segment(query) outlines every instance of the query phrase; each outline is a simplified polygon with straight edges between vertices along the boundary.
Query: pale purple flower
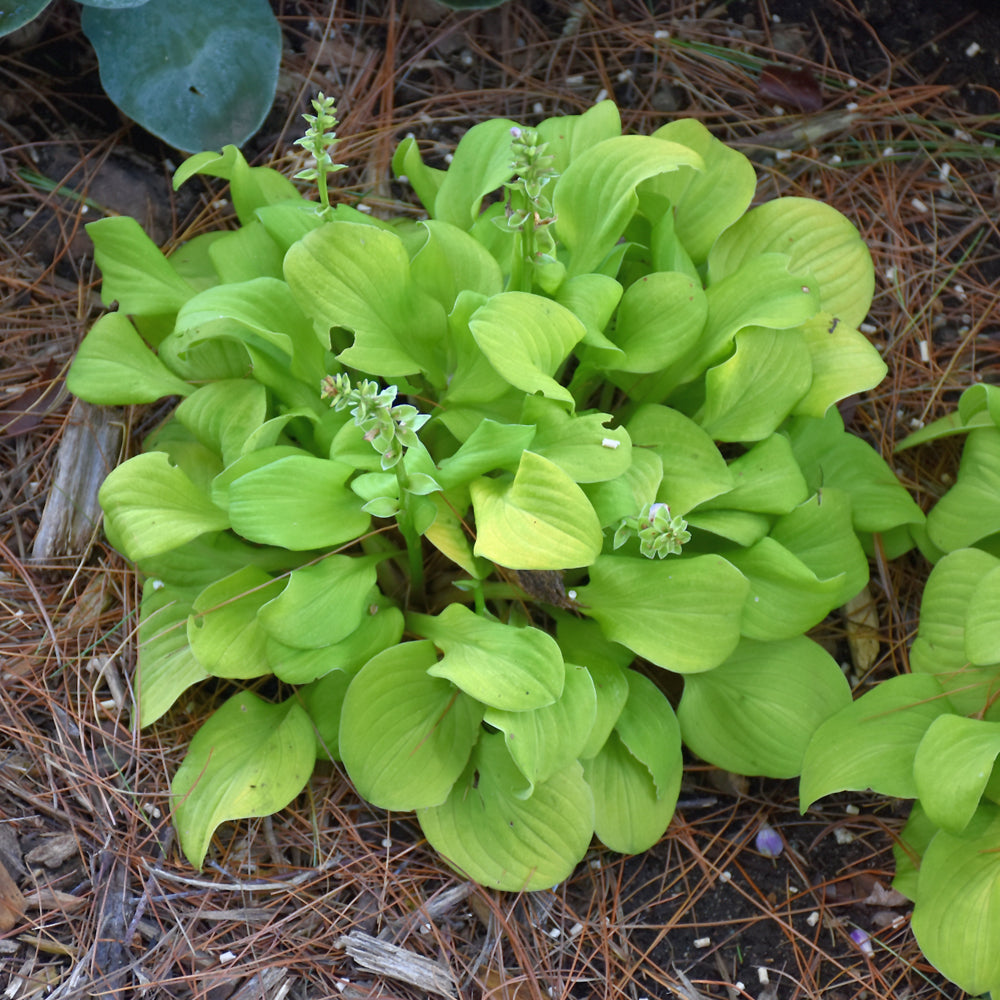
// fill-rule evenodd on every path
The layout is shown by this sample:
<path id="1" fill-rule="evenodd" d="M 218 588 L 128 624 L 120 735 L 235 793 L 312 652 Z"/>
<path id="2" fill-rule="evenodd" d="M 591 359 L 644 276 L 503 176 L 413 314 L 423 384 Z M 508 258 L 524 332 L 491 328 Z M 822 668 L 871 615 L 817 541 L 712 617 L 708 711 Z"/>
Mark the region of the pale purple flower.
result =
<path id="1" fill-rule="evenodd" d="M 873 955 L 873 948 L 868 933 L 859 927 L 850 932 L 850 938 L 864 955 L 869 956 Z"/>
<path id="2" fill-rule="evenodd" d="M 757 834 L 755 843 L 758 851 L 766 857 L 775 858 L 779 856 L 783 849 L 783 841 L 781 836 L 773 827 L 765 823 L 760 828 Z"/>

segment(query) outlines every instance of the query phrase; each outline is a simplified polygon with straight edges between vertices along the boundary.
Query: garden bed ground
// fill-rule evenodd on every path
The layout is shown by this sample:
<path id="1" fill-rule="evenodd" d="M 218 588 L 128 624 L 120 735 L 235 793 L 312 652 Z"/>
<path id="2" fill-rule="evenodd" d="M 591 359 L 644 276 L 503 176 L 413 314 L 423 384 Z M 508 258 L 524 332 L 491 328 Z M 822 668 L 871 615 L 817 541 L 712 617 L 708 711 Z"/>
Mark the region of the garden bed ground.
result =
<path id="1" fill-rule="evenodd" d="M 61 383 L 75 346 L 100 309 L 83 225 L 102 211 L 134 214 L 164 243 L 173 244 L 215 224 L 229 207 L 207 183 L 174 196 L 168 178 L 180 156 L 122 120 L 100 91 L 93 55 L 79 33 L 75 4 L 57 3 L 33 36 L 0 46 L 0 570 L 0 985 L 4 998 L 114 996 L 235 998 L 424 997 L 450 978 L 459 996 L 518 998 L 907 998 L 962 995 L 923 960 L 908 929 L 909 906 L 890 892 L 892 838 L 906 816 L 905 804 L 862 796 L 836 796 L 799 816 L 794 783 L 732 779 L 691 762 L 676 819 L 656 849 L 629 859 L 595 849 L 570 880 L 551 891 L 515 898 L 463 883 L 434 856 L 407 815 L 386 815 L 361 805 L 338 769 L 319 769 L 307 793 L 275 818 L 222 828 L 205 872 L 192 871 L 173 846 L 166 808 L 168 780 L 215 694 L 198 690 L 149 733 L 130 730 L 129 693 L 134 664 L 135 580 L 95 529 L 71 545 L 36 543 L 45 502 L 57 486 L 57 455 L 75 423 L 93 425 L 97 411 L 72 410 Z M 828 200 L 860 227 L 875 256 L 878 284 L 869 327 L 891 370 L 883 386 L 846 409 L 851 427 L 887 454 L 913 427 L 941 415 L 972 380 L 999 380 L 1000 15 L 991 3 L 780 0 L 516 3 L 482 14 L 449 14 L 422 2 L 275 0 L 287 41 L 275 110 L 245 152 L 258 162 L 287 163 L 301 112 L 317 89 L 338 95 L 343 118 L 338 158 L 351 165 L 344 199 L 379 208 L 411 196 L 389 177 L 394 142 L 411 131 L 430 155 L 444 156 L 465 128 L 495 114 L 523 121 L 584 110 L 605 94 L 618 100 L 628 129 L 645 132 L 675 115 L 694 115 L 756 160 L 761 198 L 798 193 Z M 852 648 L 840 617 L 827 622 L 816 636 L 841 658 L 858 686 L 903 671 L 928 566 L 912 556 L 874 566 L 871 589 L 879 641 Z M 926 506 L 953 476 L 957 449 L 946 444 L 903 453 L 897 471 Z M 367 969 L 361 933 L 404 948 L 418 985 Z M 117 462 L 116 427 L 127 451 L 162 412 L 112 413 L 102 462 Z M 761 89 L 761 71 L 772 64 L 801 71 L 784 96 Z M 758 854 L 753 839 L 764 821 L 782 833 L 786 847 L 777 860 Z M 847 936 L 855 925 L 873 933 L 874 954 L 865 957 Z"/>

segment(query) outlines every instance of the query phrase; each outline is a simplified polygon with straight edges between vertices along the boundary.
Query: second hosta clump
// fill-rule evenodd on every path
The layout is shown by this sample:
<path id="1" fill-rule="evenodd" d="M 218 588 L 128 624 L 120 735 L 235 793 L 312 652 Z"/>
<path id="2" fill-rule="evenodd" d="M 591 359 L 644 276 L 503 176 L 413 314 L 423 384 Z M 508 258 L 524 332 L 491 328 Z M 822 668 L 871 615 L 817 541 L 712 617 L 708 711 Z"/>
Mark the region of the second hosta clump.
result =
<path id="1" fill-rule="evenodd" d="M 70 372 L 70 389 L 94 403 L 138 403 L 180 395 L 176 410 L 102 486 L 108 536 L 144 575 L 137 696 L 140 724 L 155 723 L 187 687 L 211 676 L 243 681 L 272 675 L 283 683 L 234 694 L 202 726 L 173 782 L 175 823 L 187 858 L 200 865 L 220 822 L 279 811 L 305 786 L 317 757 L 341 760 L 360 794 L 380 808 L 415 811 L 429 842 L 468 877 L 505 889 L 546 888 L 566 877 L 596 836 L 610 848 L 633 853 L 654 844 L 672 818 L 681 778 L 682 742 L 708 762 L 747 774 L 795 777 L 813 731 L 851 700 L 840 666 L 804 633 L 866 585 L 871 533 L 899 552 L 922 515 L 872 448 L 845 432 L 835 402 L 879 383 L 886 366 L 858 330 L 874 289 L 871 257 L 851 222 L 822 202 L 787 197 L 750 209 L 756 179 L 750 162 L 691 120 L 674 121 L 649 136 L 624 135 L 611 102 L 528 129 L 502 119 L 474 126 L 460 142 L 447 172 L 424 165 L 412 138 L 401 143 L 393 166 L 412 183 L 430 218 L 382 221 L 326 201 L 333 111 L 321 100 L 304 143 L 316 154 L 321 203 L 307 200 L 275 170 L 249 167 L 235 148 L 195 156 L 179 169 L 176 184 L 199 172 L 227 179 L 241 228 L 199 236 L 165 259 L 130 218 L 90 225 L 110 312 L 89 331 Z M 684 677 L 676 713 L 655 681 L 658 670 Z"/>

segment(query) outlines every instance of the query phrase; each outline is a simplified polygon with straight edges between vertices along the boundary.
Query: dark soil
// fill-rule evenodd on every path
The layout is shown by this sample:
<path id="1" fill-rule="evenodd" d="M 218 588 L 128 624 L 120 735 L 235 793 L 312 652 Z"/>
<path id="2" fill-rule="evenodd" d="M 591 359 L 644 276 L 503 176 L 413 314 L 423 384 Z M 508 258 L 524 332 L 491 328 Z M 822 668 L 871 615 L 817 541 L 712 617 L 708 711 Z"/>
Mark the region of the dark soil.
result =
<path id="1" fill-rule="evenodd" d="M 879 973 L 846 936 L 853 927 L 888 930 L 881 941 L 920 962 L 905 922 L 910 907 L 887 892 L 893 868 L 890 835 L 905 819 L 905 806 L 857 796 L 833 798 L 800 817 L 793 783 L 751 781 L 740 797 L 708 786 L 696 772 L 667 839 L 648 853 L 622 862 L 598 851 L 569 884 L 566 896 L 579 913 L 604 913 L 600 899 L 617 899 L 614 921 L 627 940 L 629 982 L 573 987 L 574 996 L 672 997 L 677 979 L 665 982 L 662 969 L 687 977 L 712 996 L 860 998 Z M 206 203 L 194 190 L 175 196 L 168 179 L 178 155 L 123 119 L 101 90 L 92 53 L 78 32 L 75 4 L 59 0 L 20 49 L 0 41 L 0 247 L 23 256 L 35 273 L 86 286 L 94 279 L 82 225 L 104 210 L 137 216 L 159 243 L 177 237 Z M 1000 114 L 1000 4 L 995 0 L 735 0 L 698 6 L 724 12 L 731 37 L 761 32 L 776 50 L 802 54 L 877 88 L 916 83 L 948 85 L 954 105 L 973 115 Z M 520 94 L 509 66 L 532 72 L 552 90 L 545 112 L 582 110 L 589 101 L 560 85 L 563 66 L 540 67 L 508 50 L 519 24 L 512 11 L 500 10 L 445 21 L 407 21 L 408 31 L 394 39 L 396 64 L 407 65 L 380 106 L 398 114 L 424 112 L 422 140 L 434 140 L 443 154 L 469 122 L 435 117 L 436 99 L 449 92 L 466 92 L 481 105 L 479 116 L 502 113 L 532 121 L 536 94 Z M 609 51 L 607 68 L 626 116 L 653 118 L 684 113 L 690 102 L 684 89 L 666 80 L 650 52 L 636 46 L 625 82 L 610 73 L 623 56 Z M 40 837 L 72 832 L 59 810 L 24 821 L 22 801 L 0 788 L 0 858 L 17 877 L 22 856 Z M 344 4 L 353 15 L 355 49 L 378 53 L 388 39 L 383 4 Z M 594 6 L 597 31 L 605 19 L 648 24 L 650 12 L 669 29 L 675 4 L 618 0 Z M 300 94 L 281 91 L 272 114 L 245 151 L 263 157 L 286 143 L 285 123 Z M 961 996 L 924 963 L 881 985 L 887 997 L 917 990 L 949 997 Z M 289 60 L 308 51 L 308 5 L 292 0 L 274 0 L 285 27 Z M 363 91 L 377 82 L 360 64 L 344 68 L 343 77 L 362 80 L 349 97 L 355 127 L 378 121 L 381 110 Z M 69 197 L 34 203 L 28 169 L 86 195 L 93 205 L 85 216 Z M 765 820 L 781 833 L 785 847 L 778 858 L 766 858 L 754 849 L 754 837 Z M 558 38 L 567 20 L 567 5 L 535 2 L 531 13 Z M 75 344 L 67 336 L 38 355 L 38 377 L 42 380 L 50 357 L 63 365 Z M 14 516 L 26 547 L 37 529 L 36 510 L 25 504 L 20 513 L 0 512 L 3 522 Z M 78 861 L 67 874 L 56 867 L 52 886 L 70 892 L 86 877 Z M 21 467 L 1 470 L 11 498 L 33 470 Z M 359 170 L 357 190 L 390 192 L 386 181 Z M 101 826 L 95 819 L 93 830 L 76 830 L 90 852 L 98 846 Z M 5 311 L 24 305 L 15 288 L 3 303 Z M 387 167 L 385 155 L 365 148 L 370 163 Z M 130 892 L 138 893 L 143 874 L 131 871 Z M 76 318 L 79 327 L 96 306 L 92 299 Z M 0 988 L 13 976 L 0 959 Z M 0 341 L 0 382 L 7 365 Z M 923 971 L 933 976 L 931 988 L 919 978 Z"/>

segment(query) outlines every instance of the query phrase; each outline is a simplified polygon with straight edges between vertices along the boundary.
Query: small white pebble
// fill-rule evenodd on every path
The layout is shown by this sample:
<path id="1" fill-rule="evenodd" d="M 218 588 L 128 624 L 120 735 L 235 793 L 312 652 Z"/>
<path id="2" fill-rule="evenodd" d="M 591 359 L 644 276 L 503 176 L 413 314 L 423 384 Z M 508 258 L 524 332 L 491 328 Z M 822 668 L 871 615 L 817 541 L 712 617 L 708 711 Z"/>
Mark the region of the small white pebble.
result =
<path id="1" fill-rule="evenodd" d="M 775 160 L 782 161 L 790 159 L 792 155 L 791 151 L 787 150 L 777 150 L 775 153 Z"/>
<path id="2" fill-rule="evenodd" d="M 995 148 L 996 144 L 996 140 L 991 138 L 983 140 L 982 145 L 985 148 Z"/>
<path id="3" fill-rule="evenodd" d="M 419 928 L 419 933 L 424 934 L 430 933 L 432 929 L 432 925 L 429 923 L 422 923 Z"/>
<path id="4" fill-rule="evenodd" d="M 922 362 L 927 363 L 930 359 L 928 343 L 926 340 L 919 340 L 918 345 L 919 355 Z"/>
<path id="5" fill-rule="evenodd" d="M 720 882 L 726 883 L 730 882 L 732 878 L 731 872 L 727 870 L 720 873 L 719 878 Z"/>
<path id="6" fill-rule="evenodd" d="M 88 213 L 90 209 L 89 205 L 85 203 L 81 205 L 80 212 L 81 215 L 84 215 Z"/>
<path id="7" fill-rule="evenodd" d="M 951 170 L 951 165 L 946 162 L 941 165 L 939 172 L 939 176 L 940 180 L 945 181 L 949 177 Z"/>
<path id="8" fill-rule="evenodd" d="M 581 933 L 583 929 L 583 925 L 581 923 L 577 922 L 570 928 L 569 932 L 569 936 L 573 938 L 577 936 Z"/>
<path id="9" fill-rule="evenodd" d="M 558 927 L 554 927 L 548 932 L 548 936 L 553 939 L 558 939 L 561 935 L 561 931 Z"/>
<path id="10" fill-rule="evenodd" d="M 772 22 L 777 24 L 781 22 L 781 17 L 777 13 L 771 15 Z"/>
<path id="11" fill-rule="evenodd" d="M 388 838 L 383 838 L 381 843 L 384 848 L 392 848 L 392 840 Z"/>
<path id="12" fill-rule="evenodd" d="M 971 142 L 972 140 L 971 134 L 961 129 L 953 129 L 953 137 L 961 141 Z"/>
<path id="13" fill-rule="evenodd" d="M 820 919 L 820 915 L 818 911 L 813 911 L 808 915 L 807 920 L 807 924 L 811 927 L 815 927 L 818 923 Z"/>
<path id="14" fill-rule="evenodd" d="M 632 79 L 633 75 L 633 71 L 630 69 L 626 69 L 617 74 L 617 81 L 621 83 L 627 82 L 628 80 Z"/>
<path id="15" fill-rule="evenodd" d="M 854 834 L 847 830 L 841 827 L 837 827 L 834 831 L 835 838 L 838 844 L 843 845 L 849 844 L 854 842 L 855 838 Z"/>
<path id="16" fill-rule="evenodd" d="M 859 85 L 858 80 L 852 77 L 848 79 L 846 84 L 849 89 L 856 89 Z"/>
<path id="17" fill-rule="evenodd" d="M 981 47 L 978 42 L 973 41 L 965 50 L 965 55 L 970 58 L 974 57 L 981 51 Z"/>
<path id="18" fill-rule="evenodd" d="M 604 438 L 601 443 L 604 448 L 615 450 L 619 447 L 621 443 L 619 440 L 610 438 Z"/>
<path id="19" fill-rule="evenodd" d="M 737 992 L 741 992 L 745 991 L 745 985 L 742 981 L 738 981 L 733 984 L 734 988 Z"/>
<path id="20" fill-rule="evenodd" d="M 597 870 L 601 868 L 601 860 L 598 858 L 592 858 L 589 863 L 591 868 Z"/>
<path id="21" fill-rule="evenodd" d="M 444 155 L 444 159 L 446 163 L 451 164 L 455 156 L 450 152 Z"/>
<path id="22" fill-rule="evenodd" d="M 533 112 L 539 115 L 544 114 L 544 105 L 540 102 L 534 102 L 533 107 Z"/>
<path id="23" fill-rule="evenodd" d="M 851 112 L 857 111 L 859 106 L 857 102 L 850 102 L 845 105 L 846 111 Z"/>
<path id="24" fill-rule="evenodd" d="M 836 165 L 842 163 L 842 157 L 838 154 L 833 154 L 828 161 L 832 165 Z"/>
<path id="25" fill-rule="evenodd" d="M 577 597 L 577 592 L 571 589 L 567 592 L 567 596 L 572 600 L 575 600 Z"/>
<path id="26" fill-rule="evenodd" d="M 768 969 L 763 966 L 758 966 L 757 969 L 758 980 L 760 985 L 766 985 L 770 983 Z"/>
<path id="27" fill-rule="evenodd" d="M 216 199 L 211 203 L 211 207 L 218 209 L 222 209 L 228 204 L 228 200 L 223 198 L 224 199 Z"/>
<path id="28" fill-rule="evenodd" d="M 910 428 L 916 430 L 921 429 L 925 426 L 925 422 L 915 417 L 910 419 L 909 424 Z"/>
<path id="29" fill-rule="evenodd" d="M 867 323 L 862 323 L 859 328 L 860 332 L 870 335 L 877 332 L 877 326 L 873 324 Z"/>
<path id="30" fill-rule="evenodd" d="M 235 953 L 231 951 L 227 951 L 219 955 L 219 962 L 223 964 L 233 961 L 236 957 Z"/>
<path id="31" fill-rule="evenodd" d="M 927 213 L 929 209 L 927 205 L 920 198 L 912 198 L 911 203 L 912 207 L 917 211 L 921 213 Z"/>
<path id="32" fill-rule="evenodd" d="M 153 590 L 157 591 L 163 588 L 165 584 L 162 580 L 156 579 L 152 579 L 150 582 Z"/>
<path id="33" fill-rule="evenodd" d="M 608 95 L 607 89 L 603 88 L 598 91 L 598 92 L 594 99 L 594 103 L 598 104 L 607 99 Z"/>
<path id="34" fill-rule="evenodd" d="M 701 949 L 708 948 L 711 944 L 711 937 L 704 937 L 698 938 L 693 941 L 693 947 Z"/>
<path id="35" fill-rule="evenodd" d="M 574 74 L 565 78 L 565 84 L 568 86 L 579 86 L 584 82 L 584 78 L 582 74 Z"/>
<path id="36" fill-rule="evenodd" d="M 656 40 L 665 40 L 670 38 L 670 32 L 665 29 L 659 29 L 654 32 L 653 37 Z"/>
<path id="37" fill-rule="evenodd" d="M 366 214 L 371 213 L 372 209 L 370 205 L 363 203 L 358 202 L 355 207 L 358 211 Z"/>
<path id="38" fill-rule="evenodd" d="M 409 184 L 409 176 L 405 175 L 399 175 L 397 179 L 399 183 L 404 185 Z"/>
<path id="39" fill-rule="evenodd" d="M 897 274 L 897 270 L 895 266 L 891 266 L 885 270 L 884 274 L 887 281 L 892 282 L 896 280 Z"/>
<path id="40" fill-rule="evenodd" d="M 893 147 L 887 146 L 882 149 L 881 154 L 882 157 L 885 158 L 891 157 L 895 152 Z"/>
<path id="41" fill-rule="evenodd" d="M 471 52 L 466 50 L 461 53 L 460 58 L 461 63 L 466 66 L 471 66 L 474 61 L 474 57 Z"/>
<path id="42" fill-rule="evenodd" d="M 964 301 L 967 297 L 965 290 L 963 285 L 956 283 L 953 287 L 954 294 L 962 300 Z"/>

